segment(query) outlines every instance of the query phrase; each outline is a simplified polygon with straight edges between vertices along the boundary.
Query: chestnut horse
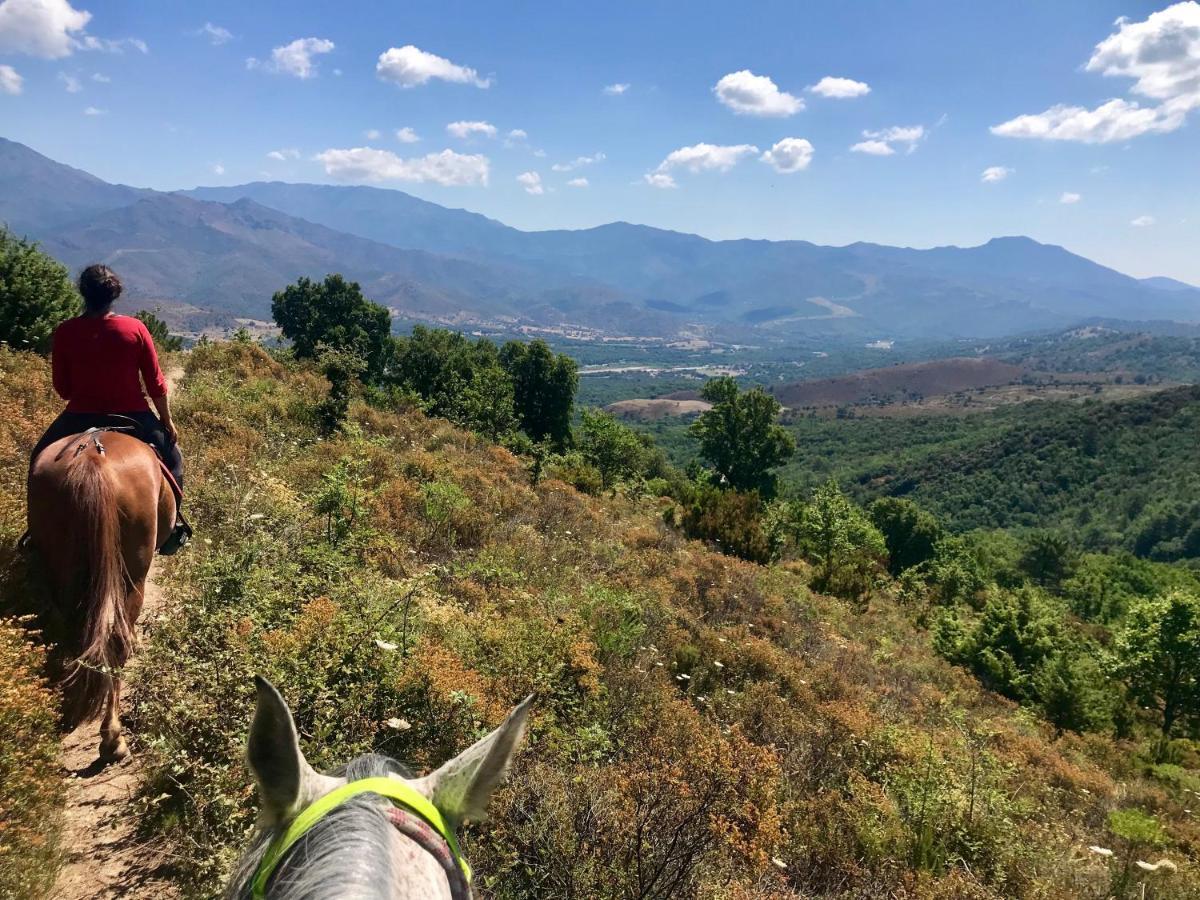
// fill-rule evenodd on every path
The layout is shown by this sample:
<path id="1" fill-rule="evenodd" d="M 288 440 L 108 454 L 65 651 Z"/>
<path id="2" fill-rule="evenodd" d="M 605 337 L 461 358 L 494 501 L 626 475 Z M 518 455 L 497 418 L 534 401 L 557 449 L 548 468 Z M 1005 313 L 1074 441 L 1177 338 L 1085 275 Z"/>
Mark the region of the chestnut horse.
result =
<path id="1" fill-rule="evenodd" d="M 169 537 L 175 521 L 176 500 L 153 449 L 135 436 L 113 431 L 91 431 L 61 439 L 47 447 L 32 463 L 28 483 L 28 521 L 30 542 L 45 566 L 53 613 L 62 631 L 60 648 L 70 659 L 63 677 L 64 726 L 71 728 L 102 715 L 100 758 L 114 762 L 129 754 L 119 718 L 121 670 L 129 660 L 135 641 L 134 627 L 142 607 L 146 579 L 157 548 Z"/>

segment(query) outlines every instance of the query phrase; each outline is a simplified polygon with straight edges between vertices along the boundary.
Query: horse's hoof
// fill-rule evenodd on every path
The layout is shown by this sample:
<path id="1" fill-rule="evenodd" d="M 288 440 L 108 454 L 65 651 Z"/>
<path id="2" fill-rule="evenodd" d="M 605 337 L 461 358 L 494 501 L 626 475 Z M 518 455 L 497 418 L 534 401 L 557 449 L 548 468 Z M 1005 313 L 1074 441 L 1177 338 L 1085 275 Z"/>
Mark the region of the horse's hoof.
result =
<path id="1" fill-rule="evenodd" d="M 124 737 L 120 737 L 114 745 L 110 745 L 102 744 L 100 750 L 100 757 L 103 762 L 108 763 L 113 763 L 118 762 L 128 757 L 130 753 L 127 743 Z"/>

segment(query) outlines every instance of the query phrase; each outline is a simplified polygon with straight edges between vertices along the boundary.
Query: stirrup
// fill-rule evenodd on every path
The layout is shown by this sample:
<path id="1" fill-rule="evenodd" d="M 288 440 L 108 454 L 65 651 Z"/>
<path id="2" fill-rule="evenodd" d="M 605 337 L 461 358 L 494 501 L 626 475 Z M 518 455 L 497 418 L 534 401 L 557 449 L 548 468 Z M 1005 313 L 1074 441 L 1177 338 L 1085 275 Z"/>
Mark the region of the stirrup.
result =
<path id="1" fill-rule="evenodd" d="M 32 537 L 30 532 L 26 530 L 18 540 L 16 544 L 17 550 L 22 553 L 26 552 L 30 549 L 32 542 Z"/>
<path id="2" fill-rule="evenodd" d="M 190 543 L 193 531 L 190 525 L 180 515 L 171 534 L 158 551 L 159 556 L 171 556 Z"/>

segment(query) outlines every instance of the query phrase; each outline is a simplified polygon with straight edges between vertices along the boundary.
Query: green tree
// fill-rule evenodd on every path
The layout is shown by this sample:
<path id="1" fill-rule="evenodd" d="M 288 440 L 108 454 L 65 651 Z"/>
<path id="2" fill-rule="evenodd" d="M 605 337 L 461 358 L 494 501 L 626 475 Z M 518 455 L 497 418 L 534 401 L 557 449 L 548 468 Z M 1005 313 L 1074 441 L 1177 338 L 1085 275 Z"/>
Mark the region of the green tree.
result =
<path id="1" fill-rule="evenodd" d="M 1177 589 L 1161 596 L 1140 599 L 1132 603 L 1124 625 L 1114 641 L 1114 674 L 1126 682 L 1131 696 L 1142 706 L 1157 710 L 1161 716 L 1161 730 L 1164 746 L 1178 724 L 1200 715 L 1200 595 Z"/>
<path id="2" fill-rule="evenodd" d="M 815 585 L 818 589 L 853 599 L 860 599 L 871 589 L 886 557 L 886 545 L 883 537 L 861 509 L 854 505 L 835 481 L 831 480 L 815 491 L 808 504 L 789 504 L 790 513 L 785 515 L 782 525 L 798 551 L 817 568 Z"/>
<path id="3" fill-rule="evenodd" d="M 528 344 L 511 340 L 500 350 L 500 362 L 512 378 L 514 405 L 521 429 L 535 442 L 548 441 L 559 450 L 569 444 L 572 413 L 578 384 L 578 372 L 576 362 L 564 354 L 555 354 L 543 340 L 536 340 Z"/>
<path id="4" fill-rule="evenodd" d="M 584 458 L 598 469 L 602 476 L 604 487 L 611 487 L 617 482 L 638 477 L 654 477 L 666 470 L 665 459 L 648 435 L 640 434 L 617 420 L 611 415 L 603 411 L 586 409 L 582 413 L 578 447 Z"/>
<path id="5" fill-rule="evenodd" d="M 886 497 L 875 501 L 869 510 L 872 521 L 882 534 L 887 547 L 889 572 L 894 576 L 900 575 L 904 570 L 925 562 L 933 558 L 938 543 L 942 536 L 942 527 L 935 517 L 911 501 L 902 498 Z"/>
<path id="6" fill-rule="evenodd" d="M 397 339 L 395 358 L 388 377 L 389 382 L 414 392 L 422 399 L 425 410 L 432 415 L 444 417 L 464 427 L 477 431 L 493 440 L 499 440 L 517 427 L 511 378 L 501 365 L 499 352 L 493 342 L 483 339 L 474 342 L 458 332 L 415 326 L 410 337 Z"/>
<path id="7" fill-rule="evenodd" d="M 700 441 L 700 454 L 713 468 L 726 485 L 738 491 L 758 491 L 762 497 L 774 497 L 776 480 L 772 470 L 787 461 L 795 451 L 794 439 L 776 420 L 781 407 L 777 400 L 758 387 L 741 393 L 735 380 L 728 376 L 709 380 L 702 392 L 703 398 L 713 404 L 713 408 L 702 414 L 690 427 L 690 432 Z"/>
<path id="8" fill-rule="evenodd" d="M 183 350 L 183 341 L 182 337 L 170 334 L 168 327 L 155 313 L 147 310 L 142 310 L 135 313 L 135 317 L 143 322 L 150 334 L 158 351 L 163 352 L 177 352 Z"/>
<path id="9" fill-rule="evenodd" d="M 82 304 L 65 267 L 39 249 L 35 243 L 17 237 L 0 224 L 0 341 L 14 348 L 45 353 L 49 351 L 52 333 L 58 324 L 79 312 Z"/>
<path id="10" fill-rule="evenodd" d="M 1037 584 L 1048 589 L 1058 591 L 1061 587 L 1063 582 L 1071 576 L 1078 557 L 1078 552 L 1067 538 L 1056 532 L 1036 532 L 1030 536 L 1020 562 L 1020 568 Z"/>
<path id="11" fill-rule="evenodd" d="M 347 281 L 339 274 L 330 274 L 320 283 L 303 277 L 272 297 L 272 314 L 284 337 L 292 341 L 296 357 L 317 360 L 325 348 L 355 354 L 363 360 L 365 378 L 373 382 L 385 373 L 393 346 L 390 336 L 390 315 L 387 309 L 366 299 L 357 283 Z"/>

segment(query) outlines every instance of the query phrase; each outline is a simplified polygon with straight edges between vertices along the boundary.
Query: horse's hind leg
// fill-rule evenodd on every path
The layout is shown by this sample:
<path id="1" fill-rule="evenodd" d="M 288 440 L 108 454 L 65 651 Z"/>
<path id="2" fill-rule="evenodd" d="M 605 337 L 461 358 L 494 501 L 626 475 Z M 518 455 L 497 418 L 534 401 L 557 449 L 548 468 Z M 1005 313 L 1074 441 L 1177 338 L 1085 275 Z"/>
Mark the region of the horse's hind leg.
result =
<path id="1" fill-rule="evenodd" d="M 100 750 L 101 758 L 107 761 L 117 761 L 129 755 L 129 751 L 120 720 L 120 698 L 122 686 L 121 674 L 128 660 L 130 647 L 120 654 L 115 671 L 111 674 L 109 692 L 101 724 L 101 743 Z M 136 623 L 142 607 L 146 580 L 142 578 L 126 596 L 125 613 L 132 628 Z"/>
<path id="2" fill-rule="evenodd" d="M 129 756 L 129 749 L 123 733 L 119 715 L 121 679 L 115 674 L 110 678 L 110 688 L 100 731 L 101 736 L 100 755 L 104 761 L 117 761 Z"/>

